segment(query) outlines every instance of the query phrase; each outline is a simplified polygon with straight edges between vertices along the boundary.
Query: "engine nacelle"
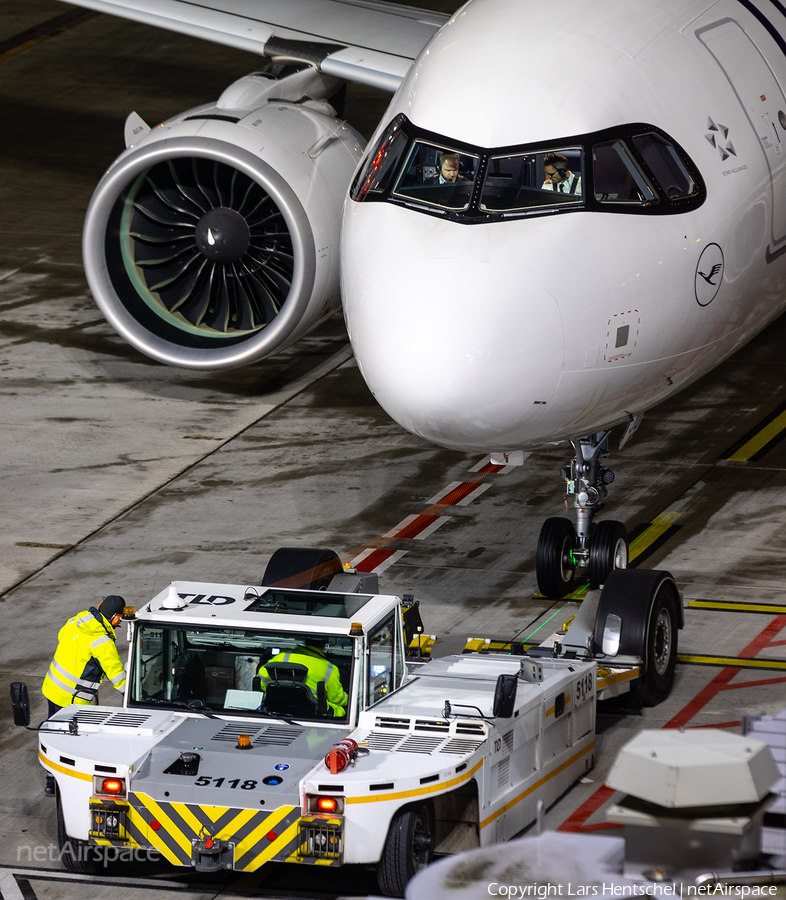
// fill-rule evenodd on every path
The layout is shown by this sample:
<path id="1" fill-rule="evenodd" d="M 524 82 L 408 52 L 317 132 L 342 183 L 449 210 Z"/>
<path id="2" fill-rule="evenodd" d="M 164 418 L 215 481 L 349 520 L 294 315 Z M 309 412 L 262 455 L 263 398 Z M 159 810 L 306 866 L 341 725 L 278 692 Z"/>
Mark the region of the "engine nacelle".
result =
<path id="1" fill-rule="evenodd" d="M 190 110 L 151 130 L 136 116 L 129 117 L 126 139 L 134 142 L 113 164 L 95 190 L 86 217 L 83 240 L 84 267 L 93 296 L 111 325 L 138 350 L 161 362 L 190 368 L 218 369 L 247 365 L 291 344 L 329 315 L 339 305 L 339 231 L 343 201 L 365 142 L 340 119 L 325 99 L 342 84 L 307 66 L 252 73 L 227 88 L 217 103 Z"/>

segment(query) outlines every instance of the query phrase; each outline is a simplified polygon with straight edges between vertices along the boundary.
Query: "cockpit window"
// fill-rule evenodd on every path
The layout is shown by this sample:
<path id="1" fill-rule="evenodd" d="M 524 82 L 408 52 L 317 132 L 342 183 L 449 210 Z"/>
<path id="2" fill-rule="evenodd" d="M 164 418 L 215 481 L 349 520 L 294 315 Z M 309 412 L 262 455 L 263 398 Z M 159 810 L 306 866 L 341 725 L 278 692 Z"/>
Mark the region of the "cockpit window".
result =
<path id="1" fill-rule="evenodd" d="M 399 179 L 393 190 L 394 195 L 424 203 L 454 210 L 466 210 L 469 206 L 478 165 L 478 157 L 446 147 L 415 140 Z"/>
<path id="2" fill-rule="evenodd" d="M 667 197 L 672 200 L 693 196 L 697 191 L 697 186 L 679 157 L 673 145 L 654 132 L 633 136 L 632 143 L 654 175 Z"/>
<path id="3" fill-rule="evenodd" d="M 625 144 L 620 140 L 593 145 L 594 196 L 599 203 L 642 205 L 656 203 L 658 198 L 644 174 L 631 156 Z"/>
<path id="4" fill-rule="evenodd" d="M 523 210 L 534 207 L 553 206 L 557 204 L 579 204 L 582 200 L 582 185 L 583 155 L 581 148 L 574 147 L 533 153 L 491 157 L 486 174 L 480 199 L 480 209 L 495 212 Z"/>
<path id="5" fill-rule="evenodd" d="M 675 215 L 699 208 L 706 198 L 706 187 L 694 162 L 672 138 L 650 123 L 622 124 L 599 131 L 525 145 L 483 148 L 418 128 L 401 112 L 389 123 L 361 163 L 350 190 L 351 199 L 358 202 L 385 202 L 468 225 L 527 217 L 582 212 L 645 215 Z"/>
<path id="6" fill-rule="evenodd" d="M 381 193 L 388 188 L 393 177 L 398 172 L 398 165 L 406 149 L 408 138 L 401 128 L 403 116 L 398 116 L 393 121 L 375 147 L 365 166 L 361 168 L 352 187 L 351 194 L 353 200 L 360 200 L 368 193 Z"/>

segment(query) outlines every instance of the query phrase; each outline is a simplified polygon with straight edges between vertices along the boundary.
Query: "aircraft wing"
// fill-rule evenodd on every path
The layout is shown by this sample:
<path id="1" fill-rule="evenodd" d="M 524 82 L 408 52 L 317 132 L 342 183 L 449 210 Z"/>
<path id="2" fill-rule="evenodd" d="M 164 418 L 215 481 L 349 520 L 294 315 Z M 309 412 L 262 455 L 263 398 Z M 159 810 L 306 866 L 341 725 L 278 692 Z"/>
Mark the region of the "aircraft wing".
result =
<path id="1" fill-rule="evenodd" d="M 306 61 L 315 64 L 326 74 L 393 92 L 426 42 L 449 17 L 445 14 L 403 6 L 381 0 L 200 0 L 67 0 L 72 4 L 257 53 L 273 59 Z"/>

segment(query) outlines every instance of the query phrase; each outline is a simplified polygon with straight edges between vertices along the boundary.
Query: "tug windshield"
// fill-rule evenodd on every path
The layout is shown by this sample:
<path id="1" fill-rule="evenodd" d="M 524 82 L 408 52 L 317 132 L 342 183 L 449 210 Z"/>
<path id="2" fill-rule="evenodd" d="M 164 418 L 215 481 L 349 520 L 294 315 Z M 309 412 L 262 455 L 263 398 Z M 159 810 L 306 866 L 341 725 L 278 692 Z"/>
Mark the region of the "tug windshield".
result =
<path id="1" fill-rule="evenodd" d="M 342 635 L 328 637 L 304 631 L 300 633 L 236 628 L 211 628 L 194 625 L 142 623 L 137 629 L 129 706 L 161 705 L 166 707 L 248 715 L 270 715 L 335 722 L 347 720 L 348 692 L 352 683 L 353 639 Z M 315 654 L 323 660 L 315 669 L 324 685 L 319 688 L 313 675 L 309 677 L 309 661 Z"/>

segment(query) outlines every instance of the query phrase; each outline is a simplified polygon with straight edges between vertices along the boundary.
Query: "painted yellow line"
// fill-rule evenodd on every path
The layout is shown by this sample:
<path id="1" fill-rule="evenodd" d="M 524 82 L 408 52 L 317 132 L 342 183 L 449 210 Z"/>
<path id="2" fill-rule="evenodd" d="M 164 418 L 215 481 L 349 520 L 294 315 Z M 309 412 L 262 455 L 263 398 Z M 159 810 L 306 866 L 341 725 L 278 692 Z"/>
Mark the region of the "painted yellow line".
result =
<path id="1" fill-rule="evenodd" d="M 295 809 L 291 806 L 283 806 L 272 812 L 257 826 L 236 846 L 235 855 L 237 861 L 253 847 L 258 843 L 262 836 L 274 830 L 282 820 Z"/>
<path id="2" fill-rule="evenodd" d="M 751 668 L 779 670 L 786 670 L 786 660 L 758 659 L 730 657 L 721 657 L 698 655 L 678 654 L 677 661 L 681 663 L 690 663 L 729 667 Z"/>
<path id="3" fill-rule="evenodd" d="M 82 780 L 92 782 L 93 776 L 67 768 L 52 761 L 39 749 L 38 754 L 39 758 L 45 766 L 63 774 Z"/>
<path id="4" fill-rule="evenodd" d="M 786 428 L 786 411 L 784 411 L 734 453 L 730 456 L 726 458 L 731 461 L 747 461 Z"/>
<path id="5" fill-rule="evenodd" d="M 694 600 L 687 604 L 689 608 L 705 609 L 721 611 L 758 612 L 777 614 L 786 614 L 786 606 L 773 604 L 756 604 L 726 601 L 716 601 Z"/>
<path id="6" fill-rule="evenodd" d="M 536 782 L 526 790 L 510 801 L 490 816 L 480 822 L 480 828 L 485 827 L 514 806 L 523 799 L 555 777 L 578 760 L 583 756 L 595 749 L 595 743 L 594 741 L 583 750 L 580 751 L 559 766 L 554 770 Z"/>
<path id="7" fill-rule="evenodd" d="M 5 47 L 4 51 L 0 48 L 0 63 L 47 40 L 65 32 L 100 14 L 98 11 L 73 10 L 66 13 L 60 14 L 36 27 L 30 29 L 6 41 L 0 42 L 0 47 Z M 13 46 L 15 40 L 20 42 Z"/>
<path id="8" fill-rule="evenodd" d="M 635 539 L 630 543 L 629 552 L 629 560 L 633 560 L 642 553 L 652 544 L 662 536 L 675 522 L 679 517 L 681 512 L 673 511 L 667 511 L 655 517 L 647 528 Z"/>
<path id="9" fill-rule="evenodd" d="M 484 764 L 482 758 L 472 769 L 451 780 L 431 785 L 422 788 L 373 796 L 346 797 L 346 804 L 383 802 L 428 794 L 459 785 L 466 781 Z"/>
<path id="10" fill-rule="evenodd" d="M 51 35 L 44 35 L 38 38 L 29 40 L 13 48 L 8 50 L 0 55 L 0 62 L 10 58 L 17 54 L 25 51 L 48 39 Z"/>

